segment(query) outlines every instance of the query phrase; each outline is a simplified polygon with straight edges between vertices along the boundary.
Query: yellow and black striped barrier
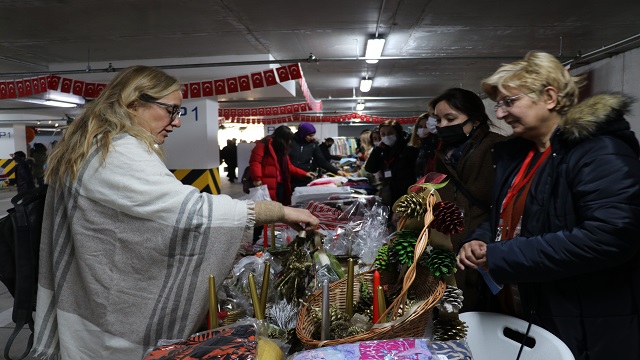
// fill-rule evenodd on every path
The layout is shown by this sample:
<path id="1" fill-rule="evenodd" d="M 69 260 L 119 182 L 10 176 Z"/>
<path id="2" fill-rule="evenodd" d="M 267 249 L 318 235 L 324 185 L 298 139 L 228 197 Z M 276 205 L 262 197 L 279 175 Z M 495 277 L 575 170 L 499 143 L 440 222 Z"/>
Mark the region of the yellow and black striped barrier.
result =
<path id="1" fill-rule="evenodd" d="M 193 186 L 197 188 L 202 192 L 205 192 L 217 195 L 221 193 L 220 184 L 220 177 L 218 168 L 211 169 L 185 169 L 171 170 L 176 178 L 184 184 Z"/>
<path id="2" fill-rule="evenodd" d="M 0 159 L 0 167 L 4 170 L 4 174 L 6 174 L 8 179 L 15 179 L 15 161 L 12 159 Z"/>

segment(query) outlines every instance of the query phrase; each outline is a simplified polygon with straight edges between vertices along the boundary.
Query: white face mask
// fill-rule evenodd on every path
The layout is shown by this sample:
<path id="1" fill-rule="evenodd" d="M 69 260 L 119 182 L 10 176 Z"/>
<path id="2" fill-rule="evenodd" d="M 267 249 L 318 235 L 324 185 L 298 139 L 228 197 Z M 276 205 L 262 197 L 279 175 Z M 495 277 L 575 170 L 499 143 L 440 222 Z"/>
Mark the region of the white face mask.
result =
<path id="1" fill-rule="evenodd" d="M 375 147 L 380 146 L 378 145 L 382 142 L 378 141 L 377 142 L 375 141 L 373 142 L 374 146 Z"/>
<path id="2" fill-rule="evenodd" d="M 388 146 L 392 146 L 395 144 L 397 137 L 396 139 L 396 135 L 390 135 L 388 136 L 382 136 L 382 138 L 381 138 L 383 143 Z"/>
<path id="3" fill-rule="evenodd" d="M 422 138 L 425 137 L 430 134 L 430 133 L 429 129 L 425 128 L 419 128 L 416 133 L 418 137 Z"/>
<path id="4" fill-rule="evenodd" d="M 437 122 L 435 118 L 431 117 L 429 117 L 426 123 L 426 127 L 430 133 L 435 134 L 437 133 Z"/>

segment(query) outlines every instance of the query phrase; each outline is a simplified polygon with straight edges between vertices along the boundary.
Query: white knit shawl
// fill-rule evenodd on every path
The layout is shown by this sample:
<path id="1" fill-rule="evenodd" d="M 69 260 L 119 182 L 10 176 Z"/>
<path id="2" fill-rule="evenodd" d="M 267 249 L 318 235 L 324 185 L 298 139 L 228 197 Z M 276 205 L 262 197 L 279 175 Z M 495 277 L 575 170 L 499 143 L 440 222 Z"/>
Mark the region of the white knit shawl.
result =
<path id="1" fill-rule="evenodd" d="M 105 162 L 101 163 L 99 152 L 94 149 L 80 170 L 77 181 L 65 186 L 50 186 L 47 195 L 40 250 L 40 265 L 35 323 L 34 355 L 45 358 L 80 359 L 141 359 L 146 351 L 160 339 L 179 339 L 192 334 L 206 317 L 208 274 L 214 274 L 219 285 L 229 271 L 243 236 L 249 235 L 255 220 L 254 203 L 234 200 L 225 195 L 209 195 L 178 181 L 157 155 L 149 150 L 144 143 L 127 134 L 115 137 Z"/>

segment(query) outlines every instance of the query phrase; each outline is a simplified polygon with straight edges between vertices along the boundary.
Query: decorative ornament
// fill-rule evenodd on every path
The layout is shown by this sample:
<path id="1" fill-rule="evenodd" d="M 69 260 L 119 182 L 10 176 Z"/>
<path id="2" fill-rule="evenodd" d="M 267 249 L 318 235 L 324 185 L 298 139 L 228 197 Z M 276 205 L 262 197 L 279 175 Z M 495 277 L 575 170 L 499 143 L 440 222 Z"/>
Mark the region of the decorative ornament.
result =
<path id="1" fill-rule="evenodd" d="M 279 327 L 286 330 L 291 329 L 296 327 L 298 307 L 294 306 L 293 304 L 289 303 L 285 300 L 281 300 L 281 301 L 271 304 L 267 310 L 266 318 L 270 323 Z"/>
<path id="2" fill-rule="evenodd" d="M 375 266 L 380 270 L 389 270 L 390 268 L 389 255 L 389 245 L 382 245 L 379 249 L 374 262 Z"/>
<path id="3" fill-rule="evenodd" d="M 465 322 L 457 318 L 444 318 L 442 317 L 434 321 L 433 336 L 435 341 L 445 341 L 458 340 L 463 339 L 467 335 L 467 331 L 468 327 Z"/>
<path id="4" fill-rule="evenodd" d="M 423 218 L 426 212 L 425 199 L 422 193 L 413 193 L 413 192 L 406 195 L 403 195 L 396 204 L 395 212 L 402 216 L 409 218 Z"/>
<path id="5" fill-rule="evenodd" d="M 304 237 L 299 236 L 290 244 L 288 252 L 283 263 L 283 269 L 280 273 L 281 277 L 277 280 L 275 285 L 282 297 L 289 302 L 296 302 L 306 297 L 308 284 L 312 278 L 312 268 L 313 264 L 308 250 L 304 247 L 309 241 Z"/>
<path id="6" fill-rule="evenodd" d="M 443 296 L 437 306 L 438 310 L 448 313 L 458 313 L 462 307 L 464 298 L 462 290 L 456 287 L 451 285 L 447 285 L 445 292 Z"/>
<path id="7" fill-rule="evenodd" d="M 394 240 L 389 249 L 389 260 L 394 264 L 411 265 L 413 262 L 414 252 L 419 232 L 411 230 L 402 230 L 396 232 Z"/>
<path id="8" fill-rule="evenodd" d="M 462 213 L 455 203 L 448 201 L 441 201 L 434 204 L 433 211 L 434 219 L 431 223 L 430 227 L 446 235 L 451 235 L 460 233 L 464 227 L 464 222 Z"/>
<path id="9" fill-rule="evenodd" d="M 426 257 L 426 261 L 424 255 L 420 257 L 419 262 L 422 265 L 428 267 L 430 272 L 437 277 L 446 277 L 454 273 L 456 262 L 456 256 L 451 250 L 440 247 L 435 247 Z"/>

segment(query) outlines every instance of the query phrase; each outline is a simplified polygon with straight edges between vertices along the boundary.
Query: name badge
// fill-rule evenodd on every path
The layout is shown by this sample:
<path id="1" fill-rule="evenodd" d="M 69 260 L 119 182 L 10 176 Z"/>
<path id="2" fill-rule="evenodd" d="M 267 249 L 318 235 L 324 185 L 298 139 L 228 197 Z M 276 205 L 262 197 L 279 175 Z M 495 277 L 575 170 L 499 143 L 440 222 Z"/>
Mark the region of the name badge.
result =
<path id="1" fill-rule="evenodd" d="M 389 170 L 385 171 L 384 174 L 385 178 L 389 178 L 392 177 L 392 172 Z"/>

